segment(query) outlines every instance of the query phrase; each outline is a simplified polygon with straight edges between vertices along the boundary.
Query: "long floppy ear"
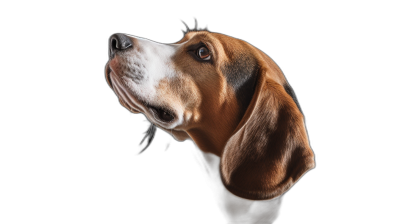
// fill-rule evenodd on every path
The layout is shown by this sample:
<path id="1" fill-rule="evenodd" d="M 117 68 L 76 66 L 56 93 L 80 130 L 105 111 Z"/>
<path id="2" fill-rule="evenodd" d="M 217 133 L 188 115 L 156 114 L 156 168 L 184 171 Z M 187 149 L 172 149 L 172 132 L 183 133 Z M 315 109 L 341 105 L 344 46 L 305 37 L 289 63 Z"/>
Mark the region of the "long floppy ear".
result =
<path id="1" fill-rule="evenodd" d="M 253 97 L 244 116 L 234 134 L 228 141 L 221 158 L 221 174 L 223 183 L 228 190 L 239 197 L 255 200 L 271 199 L 281 195 L 286 191 L 306 172 L 314 167 L 314 155 L 312 150 L 309 145 L 307 134 L 305 127 L 303 114 L 297 104 L 297 101 L 292 91 L 285 91 L 284 87 L 276 82 L 265 74 L 260 74 L 258 78 L 256 89 Z M 286 89 L 291 90 L 289 84 Z"/>

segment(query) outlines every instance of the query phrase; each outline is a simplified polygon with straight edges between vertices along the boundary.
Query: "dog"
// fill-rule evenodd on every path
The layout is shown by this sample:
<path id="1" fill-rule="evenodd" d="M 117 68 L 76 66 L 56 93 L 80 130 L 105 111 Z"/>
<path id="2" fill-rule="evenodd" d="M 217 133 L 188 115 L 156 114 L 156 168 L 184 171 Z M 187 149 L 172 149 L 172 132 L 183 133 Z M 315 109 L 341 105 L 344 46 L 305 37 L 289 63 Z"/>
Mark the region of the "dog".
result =
<path id="1" fill-rule="evenodd" d="M 257 48 L 242 40 L 204 29 L 197 29 L 197 22 L 195 28 L 186 30 L 182 39 L 172 44 L 164 44 L 131 35 L 116 33 L 109 38 L 109 60 L 106 65 L 105 72 L 107 82 L 117 96 L 121 105 L 133 113 L 143 113 L 151 124 L 144 139 L 148 138 L 147 148 L 154 136 L 157 127 L 169 133 L 178 141 L 191 140 L 198 146 L 197 157 L 202 165 L 228 223 L 272 223 L 277 217 L 283 194 L 295 184 L 306 172 L 315 167 L 314 154 L 309 143 L 303 114 L 295 94 L 279 67 L 271 58 Z"/>

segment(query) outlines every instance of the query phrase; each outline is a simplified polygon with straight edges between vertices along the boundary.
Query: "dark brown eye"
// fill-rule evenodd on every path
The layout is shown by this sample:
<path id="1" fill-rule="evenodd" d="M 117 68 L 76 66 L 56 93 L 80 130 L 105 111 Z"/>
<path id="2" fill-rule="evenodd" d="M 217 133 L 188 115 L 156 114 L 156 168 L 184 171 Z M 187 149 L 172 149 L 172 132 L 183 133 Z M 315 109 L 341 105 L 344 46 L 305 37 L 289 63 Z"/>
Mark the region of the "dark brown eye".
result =
<path id="1" fill-rule="evenodd" d="M 205 47 L 203 47 L 205 46 L 201 47 L 197 50 L 197 54 L 200 59 L 205 60 L 209 60 L 211 57 L 209 50 Z"/>

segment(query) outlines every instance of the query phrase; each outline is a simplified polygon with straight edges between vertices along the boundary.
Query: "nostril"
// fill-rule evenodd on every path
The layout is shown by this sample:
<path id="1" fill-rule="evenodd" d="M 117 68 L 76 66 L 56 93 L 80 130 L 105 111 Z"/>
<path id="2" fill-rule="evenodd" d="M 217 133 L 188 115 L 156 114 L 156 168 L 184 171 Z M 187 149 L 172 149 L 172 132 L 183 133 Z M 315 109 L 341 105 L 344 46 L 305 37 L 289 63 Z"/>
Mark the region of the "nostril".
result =
<path id="1" fill-rule="evenodd" d="M 116 38 L 112 38 L 111 41 L 111 48 L 114 49 L 118 49 L 118 40 Z"/>
<path id="2" fill-rule="evenodd" d="M 112 58 L 114 57 L 115 53 L 115 52 L 120 51 L 126 50 L 129 48 L 133 47 L 133 44 L 131 38 L 123 34 L 118 33 L 112 35 L 109 40 L 109 57 Z"/>
<path id="3" fill-rule="evenodd" d="M 128 49 L 126 48 L 132 47 L 132 40 L 127 36 L 126 35 L 117 33 L 117 34 L 112 35 L 110 38 L 110 44 L 112 49 L 123 50 Z"/>

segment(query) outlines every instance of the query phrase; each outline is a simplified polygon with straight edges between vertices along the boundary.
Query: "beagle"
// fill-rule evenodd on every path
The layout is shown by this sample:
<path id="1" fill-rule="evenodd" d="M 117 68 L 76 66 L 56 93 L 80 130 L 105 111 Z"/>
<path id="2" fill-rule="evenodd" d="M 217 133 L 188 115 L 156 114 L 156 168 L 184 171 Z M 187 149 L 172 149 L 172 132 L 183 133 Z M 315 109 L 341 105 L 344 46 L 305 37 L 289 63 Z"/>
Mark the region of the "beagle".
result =
<path id="1" fill-rule="evenodd" d="M 303 175 L 315 166 L 314 154 L 310 146 L 304 121 L 304 117 L 294 92 L 277 64 L 268 56 L 257 48 L 242 40 L 218 33 L 211 32 L 205 29 L 197 29 L 197 23 L 196 28 L 191 30 L 188 26 L 181 41 L 171 44 L 163 44 L 139 37 L 118 33 L 111 36 L 109 40 L 109 59 L 105 69 L 106 80 L 119 99 L 121 105 L 133 113 L 144 113 L 151 125 L 145 137 L 148 141 L 147 147 L 152 141 L 157 127 L 169 133 L 178 141 L 190 139 L 198 146 L 197 157 L 203 166 L 217 197 L 219 205 L 226 216 L 228 223 L 272 223 L 277 216 L 282 196 Z"/>

